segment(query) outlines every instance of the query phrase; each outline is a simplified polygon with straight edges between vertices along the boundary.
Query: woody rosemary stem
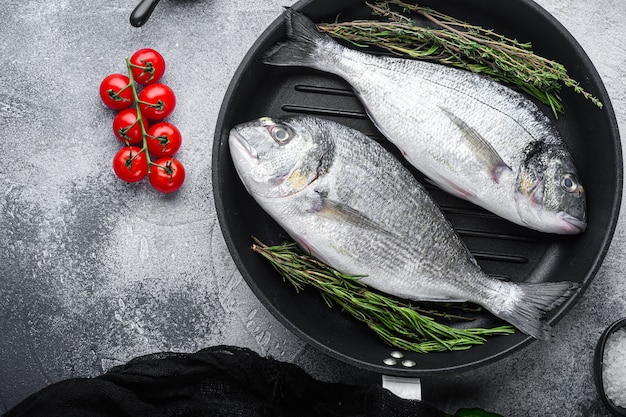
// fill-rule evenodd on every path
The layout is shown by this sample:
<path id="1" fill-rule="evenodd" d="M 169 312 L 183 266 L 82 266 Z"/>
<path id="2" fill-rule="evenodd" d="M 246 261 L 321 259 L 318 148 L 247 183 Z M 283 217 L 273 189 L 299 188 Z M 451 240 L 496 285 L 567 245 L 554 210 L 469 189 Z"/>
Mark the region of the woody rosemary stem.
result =
<path id="1" fill-rule="evenodd" d="M 438 322 L 435 317 L 446 319 L 469 319 L 457 314 L 449 315 L 445 308 L 428 310 L 429 315 L 421 308 L 374 291 L 367 288 L 360 280 L 359 276 L 343 274 L 309 256 L 305 255 L 298 251 L 294 242 L 276 246 L 267 246 L 254 237 L 252 249 L 268 260 L 283 278 L 295 287 L 297 293 L 307 286 L 317 289 L 328 306 L 337 305 L 345 312 L 364 323 L 389 345 L 410 351 L 423 353 L 469 349 L 473 346 L 483 344 L 487 341 L 487 337 L 508 335 L 514 333 L 515 329 L 508 325 L 491 328 L 457 328 Z M 469 307 L 466 311 L 475 311 L 473 307 Z M 461 305 L 460 310 L 466 309 Z"/>

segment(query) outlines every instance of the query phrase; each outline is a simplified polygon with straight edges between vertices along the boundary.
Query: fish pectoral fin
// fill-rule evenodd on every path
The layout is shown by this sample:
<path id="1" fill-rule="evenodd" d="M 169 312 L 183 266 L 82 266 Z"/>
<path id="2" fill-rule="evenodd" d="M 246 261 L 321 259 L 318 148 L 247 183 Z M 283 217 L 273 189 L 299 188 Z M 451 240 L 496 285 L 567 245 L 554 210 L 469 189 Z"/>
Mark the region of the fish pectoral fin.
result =
<path id="1" fill-rule="evenodd" d="M 332 200 L 320 193 L 316 193 L 318 197 L 313 203 L 309 212 L 313 213 L 321 217 L 328 219 L 341 220 L 361 228 L 378 231 L 387 234 L 394 235 L 376 222 L 371 219 L 365 214 L 358 210 L 346 204 Z"/>
<path id="2" fill-rule="evenodd" d="M 500 180 L 501 177 L 504 172 L 510 172 L 513 170 L 507 164 L 503 162 L 504 163 L 500 165 L 496 165 L 491 171 L 491 177 L 494 182 L 498 184 L 499 184 Z"/>
<path id="3" fill-rule="evenodd" d="M 461 132 L 463 137 L 474 154 L 477 160 L 481 162 L 485 167 L 491 178 L 495 183 L 499 183 L 502 174 L 507 171 L 512 171 L 511 167 L 505 162 L 489 142 L 473 128 L 453 113 L 447 109 L 440 107 L 442 111 Z"/>
<path id="4" fill-rule="evenodd" d="M 303 251 L 316 258 L 329 266 L 330 262 L 326 258 L 323 253 L 323 251 L 319 250 L 311 241 L 301 234 L 294 234 L 292 236 L 298 244 Z"/>

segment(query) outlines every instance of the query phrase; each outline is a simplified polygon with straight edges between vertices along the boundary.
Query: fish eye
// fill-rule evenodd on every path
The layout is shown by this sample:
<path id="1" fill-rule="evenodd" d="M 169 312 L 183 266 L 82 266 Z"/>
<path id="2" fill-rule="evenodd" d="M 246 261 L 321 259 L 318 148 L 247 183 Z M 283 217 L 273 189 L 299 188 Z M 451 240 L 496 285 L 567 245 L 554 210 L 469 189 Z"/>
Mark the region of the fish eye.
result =
<path id="1" fill-rule="evenodd" d="M 561 181 L 561 187 L 567 192 L 572 193 L 578 190 L 578 184 L 576 178 L 571 174 L 566 174 L 562 176 Z"/>
<path id="2" fill-rule="evenodd" d="M 269 132 L 273 139 L 278 143 L 282 145 L 288 143 L 291 139 L 292 134 L 290 129 L 286 126 L 280 125 L 274 125 L 269 128 Z"/>

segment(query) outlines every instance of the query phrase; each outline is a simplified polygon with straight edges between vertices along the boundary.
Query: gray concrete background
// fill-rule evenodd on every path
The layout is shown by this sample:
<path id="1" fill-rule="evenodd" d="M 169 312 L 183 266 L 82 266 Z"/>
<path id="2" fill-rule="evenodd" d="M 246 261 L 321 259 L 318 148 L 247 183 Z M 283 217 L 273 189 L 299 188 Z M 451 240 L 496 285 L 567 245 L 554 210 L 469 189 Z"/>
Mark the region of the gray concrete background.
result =
<path id="1" fill-rule="evenodd" d="M 29 394 L 53 382 L 73 376 L 94 376 L 135 356 L 164 350 L 193 351 L 215 344 L 234 344 L 299 365 L 319 379 L 356 383 L 379 383 L 378 376 L 345 365 L 313 350 L 284 329 L 256 300 L 236 269 L 225 246 L 218 225 L 211 190 L 211 145 L 219 106 L 234 71 L 252 43 L 292 0 L 163 0 L 148 24 L 139 29 L 130 26 L 127 19 L 137 0 L 90 2 L 75 0 L 5 0 L 0 4 L 3 20 L 0 26 L 0 291 L 0 411 L 4 411 Z M 508 416 L 608 416 L 595 392 L 591 373 L 593 349 L 600 333 L 611 321 L 626 316 L 625 225 L 621 219 L 611 249 L 593 283 L 573 310 L 554 328 L 554 340 L 533 345 L 493 365 L 458 375 L 423 379 L 425 398 L 448 412 L 463 406 L 480 406 Z M 111 72 L 124 72 L 123 59 L 141 47 L 154 47 L 163 53 L 169 65 L 163 81 L 175 90 L 179 104 L 170 119 L 183 131 L 184 141 L 179 157 L 188 169 L 184 188 L 174 196 L 159 195 L 146 184 L 126 185 L 114 177 L 109 164 L 119 146 L 111 131 L 112 112 L 101 105 L 97 92 L 101 79 Z M 584 47 L 602 77 L 614 105 L 621 131 L 626 131 L 626 5 L 620 0 L 537 0 L 560 21 Z"/>

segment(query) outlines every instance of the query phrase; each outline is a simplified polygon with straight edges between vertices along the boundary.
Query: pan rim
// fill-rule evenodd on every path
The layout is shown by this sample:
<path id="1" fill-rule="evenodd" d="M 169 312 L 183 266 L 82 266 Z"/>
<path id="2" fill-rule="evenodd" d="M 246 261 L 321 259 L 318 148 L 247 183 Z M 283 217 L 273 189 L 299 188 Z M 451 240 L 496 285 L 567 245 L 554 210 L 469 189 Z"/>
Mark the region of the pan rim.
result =
<path id="1" fill-rule="evenodd" d="M 244 260 L 237 250 L 233 233 L 226 217 L 226 208 L 222 195 L 220 170 L 224 162 L 220 157 L 220 150 L 227 145 L 227 135 L 224 135 L 224 121 L 229 113 L 234 94 L 237 90 L 241 79 L 250 75 L 248 71 L 262 47 L 270 42 L 282 28 L 284 16 L 278 16 L 253 44 L 237 69 L 228 87 L 218 116 L 213 147 L 212 173 L 213 191 L 219 224 L 228 249 L 239 271 L 255 295 L 277 320 L 298 337 L 327 355 L 358 367 L 379 373 L 400 376 L 425 376 L 470 370 L 499 360 L 529 345 L 534 339 L 526 335 L 509 348 L 497 352 L 482 359 L 467 363 L 461 366 L 453 365 L 449 367 L 434 369 L 420 369 L 392 368 L 367 362 L 334 350 L 296 326 L 281 310 L 268 301 L 263 292 L 254 280 L 253 273 L 246 268 Z M 584 286 L 578 295 L 570 298 L 559 307 L 558 313 L 553 315 L 547 320 L 550 325 L 555 325 L 576 303 L 600 268 L 610 246 L 616 227 L 621 206 L 623 179 L 622 153 L 617 122 L 607 91 L 595 67 L 581 46 L 559 21 L 532 0 L 516 0 L 549 23 L 568 41 L 568 45 L 572 48 L 597 92 L 603 103 L 610 137 L 615 148 L 615 191 L 611 204 L 609 228 L 605 232 L 597 252 L 590 263 L 591 266 L 583 277 Z M 324 0 L 301 0 L 291 7 L 306 14 L 308 9 Z M 357 3 L 353 0 L 348 0 L 346 4 Z"/>

